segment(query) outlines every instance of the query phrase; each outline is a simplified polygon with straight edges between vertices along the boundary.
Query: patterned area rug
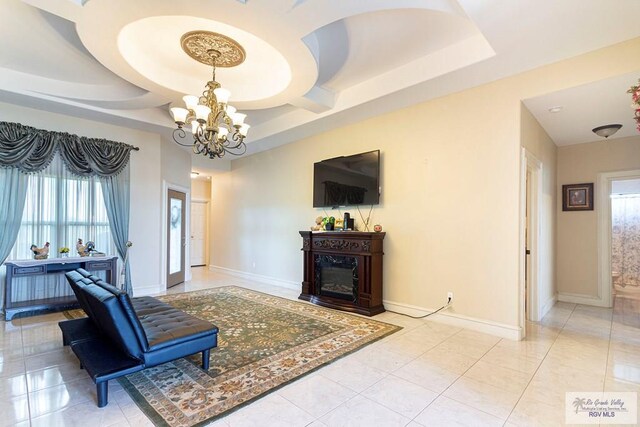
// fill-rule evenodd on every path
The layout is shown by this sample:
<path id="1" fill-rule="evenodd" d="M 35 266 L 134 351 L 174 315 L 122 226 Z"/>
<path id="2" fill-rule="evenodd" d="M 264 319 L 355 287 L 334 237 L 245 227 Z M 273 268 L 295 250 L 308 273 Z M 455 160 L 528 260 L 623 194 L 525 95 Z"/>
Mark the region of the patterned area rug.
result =
<path id="1" fill-rule="evenodd" d="M 211 369 L 206 373 L 199 368 L 200 355 L 171 362 L 123 378 L 119 381 L 138 405 L 156 425 L 173 427 L 206 424 L 316 369 L 400 329 L 396 326 L 304 303 L 289 300 L 233 286 L 164 296 L 158 298 L 177 308 L 213 323 L 219 327 L 218 347 L 211 352 Z M 84 316 L 84 311 L 67 312 L 72 317 Z"/>

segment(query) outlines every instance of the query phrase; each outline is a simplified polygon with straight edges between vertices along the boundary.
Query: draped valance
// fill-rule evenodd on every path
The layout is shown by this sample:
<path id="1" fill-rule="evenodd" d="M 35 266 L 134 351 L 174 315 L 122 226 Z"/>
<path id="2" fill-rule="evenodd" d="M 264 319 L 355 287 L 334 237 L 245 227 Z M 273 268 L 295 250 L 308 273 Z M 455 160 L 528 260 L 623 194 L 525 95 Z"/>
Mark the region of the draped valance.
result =
<path id="1" fill-rule="evenodd" d="M 96 138 L 89 138 L 62 132 L 42 130 L 16 123 L 0 121 L 0 167 L 9 168 L 15 168 L 25 173 L 32 173 L 41 171 L 49 165 L 58 151 L 66 167 L 73 174 L 84 177 L 91 176 L 108 177 L 118 175 L 128 164 L 131 150 L 138 150 L 137 148 L 127 144 Z"/>

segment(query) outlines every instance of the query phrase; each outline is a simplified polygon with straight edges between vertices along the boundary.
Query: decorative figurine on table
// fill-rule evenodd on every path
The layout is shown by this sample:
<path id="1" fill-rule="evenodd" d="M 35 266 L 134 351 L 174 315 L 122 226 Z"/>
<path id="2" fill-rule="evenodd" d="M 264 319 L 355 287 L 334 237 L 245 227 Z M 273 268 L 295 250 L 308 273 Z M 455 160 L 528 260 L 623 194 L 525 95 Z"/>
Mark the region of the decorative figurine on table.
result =
<path id="1" fill-rule="evenodd" d="M 61 247 L 59 250 L 60 256 L 63 257 L 68 257 L 69 255 L 70 249 L 67 247 Z"/>
<path id="2" fill-rule="evenodd" d="M 83 244 L 83 240 L 80 238 L 78 238 L 76 246 L 76 249 L 80 257 L 85 257 L 89 255 L 89 253 L 87 250 L 87 246 Z"/>
<path id="3" fill-rule="evenodd" d="M 90 256 L 94 257 L 101 256 L 105 256 L 106 254 L 95 249 L 95 243 L 92 241 L 88 241 L 86 244 L 86 251 L 89 255 Z"/>
<path id="4" fill-rule="evenodd" d="M 332 217 L 325 217 L 323 220 L 324 229 L 328 231 L 333 231 L 335 226 L 335 217 L 331 216 Z"/>
<path id="5" fill-rule="evenodd" d="M 376 233 L 380 233 L 382 230 L 382 226 L 379 224 L 375 224 L 373 228 Z"/>
<path id="6" fill-rule="evenodd" d="M 311 231 L 318 231 L 323 230 L 323 218 L 322 216 L 318 216 L 315 220 L 315 226 L 311 227 Z"/>
<path id="7" fill-rule="evenodd" d="M 39 260 L 43 260 L 48 258 L 50 242 L 46 242 L 44 246 L 42 248 L 38 248 L 35 244 L 32 244 L 30 248 L 34 255 L 34 259 Z"/>

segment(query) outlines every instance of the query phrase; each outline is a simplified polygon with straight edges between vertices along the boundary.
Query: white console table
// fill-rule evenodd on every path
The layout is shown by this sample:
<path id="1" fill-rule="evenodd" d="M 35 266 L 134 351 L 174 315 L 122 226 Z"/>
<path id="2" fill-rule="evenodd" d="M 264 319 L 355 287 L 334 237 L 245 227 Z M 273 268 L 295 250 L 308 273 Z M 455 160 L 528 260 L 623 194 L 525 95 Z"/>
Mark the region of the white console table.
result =
<path id="1" fill-rule="evenodd" d="M 12 298 L 14 288 L 18 286 L 29 286 L 33 284 L 33 280 L 38 276 L 57 274 L 61 276 L 68 271 L 80 268 L 93 272 L 102 271 L 106 272 L 106 281 L 111 284 L 117 277 L 117 256 L 105 256 L 103 257 L 80 257 L 54 258 L 43 260 L 18 260 L 5 262 L 6 272 L 4 310 L 6 321 L 10 320 L 18 313 L 46 310 L 60 310 L 77 307 L 77 300 L 70 291 L 68 295 L 51 297 L 45 296 L 41 298 L 16 301 Z"/>

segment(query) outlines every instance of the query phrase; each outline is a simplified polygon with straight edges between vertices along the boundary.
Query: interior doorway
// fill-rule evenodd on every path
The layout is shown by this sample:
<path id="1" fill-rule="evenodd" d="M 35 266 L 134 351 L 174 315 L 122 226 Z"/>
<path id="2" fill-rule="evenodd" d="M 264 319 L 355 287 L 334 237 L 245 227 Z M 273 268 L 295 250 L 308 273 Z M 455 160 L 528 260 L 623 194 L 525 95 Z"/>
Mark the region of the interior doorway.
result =
<path id="1" fill-rule="evenodd" d="M 207 249 L 208 221 L 208 202 L 204 201 L 192 201 L 191 203 L 190 222 L 190 263 L 191 267 L 204 266 L 207 264 Z"/>
<path id="2" fill-rule="evenodd" d="M 167 289 L 185 281 L 185 257 L 186 235 L 185 213 L 186 209 L 186 194 L 177 190 L 169 189 L 167 193 L 167 222 L 166 226 L 167 234 Z"/>
<path id="3" fill-rule="evenodd" d="M 635 268 L 633 262 L 637 255 L 638 240 L 636 240 L 635 248 L 623 254 L 622 250 L 629 248 L 627 239 L 634 240 L 629 230 L 622 235 L 623 230 L 618 230 L 621 226 L 620 221 L 634 221 L 635 202 L 634 198 L 628 198 L 629 204 L 623 202 L 624 196 L 635 192 L 635 187 L 640 180 L 640 170 L 601 173 L 598 177 L 598 187 L 596 201 L 598 216 L 598 296 L 597 305 L 605 307 L 612 307 L 614 302 L 614 296 L 627 295 L 634 295 L 638 289 L 630 285 L 634 274 L 628 274 Z M 628 207 L 632 208 L 628 215 L 623 211 Z"/>
<path id="4" fill-rule="evenodd" d="M 526 329 L 526 321 L 539 321 L 541 305 L 538 300 L 538 290 L 539 248 L 541 193 L 542 189 L 542 163 L 523 147 L 522 151 L 521 168 L 521 216 L 520 223 L 521 235 L 520 258 L 520 325 L 524 336 Z"/>
<path id="5" fill-rule="evenodd" d="M 612 180 L 611 185 L 610 201 L 611 205 L 611 271 L 612 293 L 613 298 L 619 297 L 627 299 L 640 300 L 640 179 L 628 179 L 624 180 Z"/>

